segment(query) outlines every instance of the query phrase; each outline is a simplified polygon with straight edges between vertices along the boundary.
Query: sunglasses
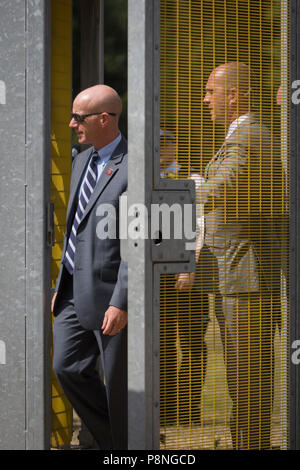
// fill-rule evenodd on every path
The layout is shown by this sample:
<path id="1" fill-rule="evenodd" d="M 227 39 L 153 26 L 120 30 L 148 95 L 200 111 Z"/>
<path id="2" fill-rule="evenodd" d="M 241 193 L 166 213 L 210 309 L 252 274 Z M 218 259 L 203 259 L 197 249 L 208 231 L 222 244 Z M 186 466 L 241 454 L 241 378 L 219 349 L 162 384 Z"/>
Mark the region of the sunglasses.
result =
<path id="1" fill-rule="evenodd" d="M 71 119 L 73 119 L 76 121 L 74 122 L 80 123 L 84 122 L 85 119 L 89 116 L 98 115 L 100 115 L 106 112 L 98 112 L 96 113 L 83 114 L 71 113 Z M 116 116 L 116 113 L 113 113 L 107 112 L 107 114 L 112 116 Z"/>

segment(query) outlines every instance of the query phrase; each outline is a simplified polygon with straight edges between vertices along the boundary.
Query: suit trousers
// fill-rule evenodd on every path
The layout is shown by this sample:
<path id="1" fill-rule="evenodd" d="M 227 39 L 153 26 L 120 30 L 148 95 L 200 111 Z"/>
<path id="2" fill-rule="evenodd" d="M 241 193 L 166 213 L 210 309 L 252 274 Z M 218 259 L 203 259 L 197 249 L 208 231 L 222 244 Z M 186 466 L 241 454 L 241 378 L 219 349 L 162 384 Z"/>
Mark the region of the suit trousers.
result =
<path id="1" fill-rule="evenodd" d="M 278 299 L 272 298 L 270 293 L 264 292 L 256 292 L 224 296 L 216 295 L 216 314 L 220 328 L 223 347 L 229 393 L 232 401 L 232 409 L 230 425 L 233 449 L 271 449 L 272 408 L 273 400 L 274 364 L 273 339 L 277 320 L 277 313 Z"/>
<path id="2" fill-rule="evenodd" d="M 93 436 L 100 449 L 104 450 L 127 449 L 127 332 L 126 328 L 114 336 L 103 335 L 101 330 L 87 330 L 82 327 L 77 318 L 73 298 L 73 277 L 64 269 L 62 284 L 62 291 L 53 327 L 53 369 L 68 399 Z M 100 353 L 105 380 L 105 384 L 97 371 L 97 362 Z"/>
<path id="3" fill-rule="evenodd" d="M 204 338 L 207 329 L 209 308 L 208 296 L 193 288 L 191 292 L 179 292 L 174 289 L 169 289 L 166 298 L 161 294 L 160 345 L 160 419 L 161 425 L 173 425 L 178 423 L 188 425 L 191 421 L 200 425 L 201 417 L 200 409 L 202 392 L 207 362 L 207 350 Z M 171 280 L 174 284 L 174 275 Z"/>

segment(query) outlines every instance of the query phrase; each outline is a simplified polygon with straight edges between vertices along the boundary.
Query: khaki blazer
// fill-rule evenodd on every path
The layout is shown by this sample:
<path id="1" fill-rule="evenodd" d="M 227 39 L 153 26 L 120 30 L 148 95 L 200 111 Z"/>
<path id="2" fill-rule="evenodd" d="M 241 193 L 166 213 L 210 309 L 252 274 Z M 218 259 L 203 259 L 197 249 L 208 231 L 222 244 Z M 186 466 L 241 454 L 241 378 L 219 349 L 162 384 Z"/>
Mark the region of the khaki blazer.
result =
<path id="1" fill-rule="evenodd" d="M 226 140 L 205 168 L 205 181 L 200 190 L 200 203 L 204 203 L 205 221 L 205 244 L 215 258 L 218 272 L 212 273 L 206 272 L 206 277 L 212 274 L 217 281 L 220 293 L 224 295 L 248 292 L 257 292 L 263 289 L 272 290 L 280 285 L 281 253 L 281 233 L 284 233 L 285 214 L 284 177 L 280 156 L 280 147 L 265 125 L 260 122 L 255 114 L 250 113 L 247 117 Z M 205 272 L 205 261 L 200 261 L 201 267 Z"/>

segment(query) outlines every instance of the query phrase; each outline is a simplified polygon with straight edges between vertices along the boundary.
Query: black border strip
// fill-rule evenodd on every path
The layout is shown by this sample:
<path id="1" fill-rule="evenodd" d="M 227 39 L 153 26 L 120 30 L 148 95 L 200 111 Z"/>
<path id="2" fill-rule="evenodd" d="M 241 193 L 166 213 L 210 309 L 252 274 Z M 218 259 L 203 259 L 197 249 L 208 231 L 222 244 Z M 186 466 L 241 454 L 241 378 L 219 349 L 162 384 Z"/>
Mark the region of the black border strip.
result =
<path id="1" fill-rule="evenodd" d="M 300 256 L 298 234 L 300 229 L 300 214 L 298 210 L 300 199 L 299 185 L 300 179 L 300 167 L 297 160 L 300 155 L 300 105 L 294 105 L 291 98 L 290 100 L 290 254 L 289 298 L 290 312 L 290 333 L 289 337 L 290 351 L 290 358 L 294 350 L 292 347 L 294 341 L 300 338 L 300 325 L 298 312 L 300 299 L 300 278 L 299 274 L 300 264 Z M 299 417 L 299 399 L 300 365 L 297 365 L 290 361 L 290 422 L 289 445 L 290 449 L 300 449 Z M 291 91 L 290 99 L 293 91 L 291 84 L 300 77 L 300 49 L 298 45 L 300 39 L 299 35 L 300 31 L 300 6 L 298 0 L 290 0 L 290 89 Z"/>

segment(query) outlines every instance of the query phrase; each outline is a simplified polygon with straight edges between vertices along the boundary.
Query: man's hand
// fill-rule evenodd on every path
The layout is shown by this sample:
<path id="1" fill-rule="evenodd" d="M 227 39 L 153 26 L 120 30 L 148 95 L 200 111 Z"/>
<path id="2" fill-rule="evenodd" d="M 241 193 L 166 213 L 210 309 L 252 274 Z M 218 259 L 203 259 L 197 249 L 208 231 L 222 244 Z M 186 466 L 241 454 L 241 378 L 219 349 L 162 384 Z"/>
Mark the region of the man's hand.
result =
<path id="1" fill-rule="evenodd" d="M 54 306 L 57 295 L 57 292 L 54 292 L 51 303 L 51 312 L 53 313 Z"/>
<path id="2" fill-rule="evenodd" d="M 195 275 L 194 273 L 181 273 L 175 276 L 176 280 L 175 287 L 176 290 L 184 291 L 188 291 L 192 289 L 193 284 Z"/>
<path id="3" fill-rule="evenodd" d="M 128 316 L 127 312 L 118 308 L 114 306 L 110 306 L 106 311 L 101 329 L 103 330 L 103 334 L 114 335 L 120 332 L 126 325 L 128 320 Z"/>

